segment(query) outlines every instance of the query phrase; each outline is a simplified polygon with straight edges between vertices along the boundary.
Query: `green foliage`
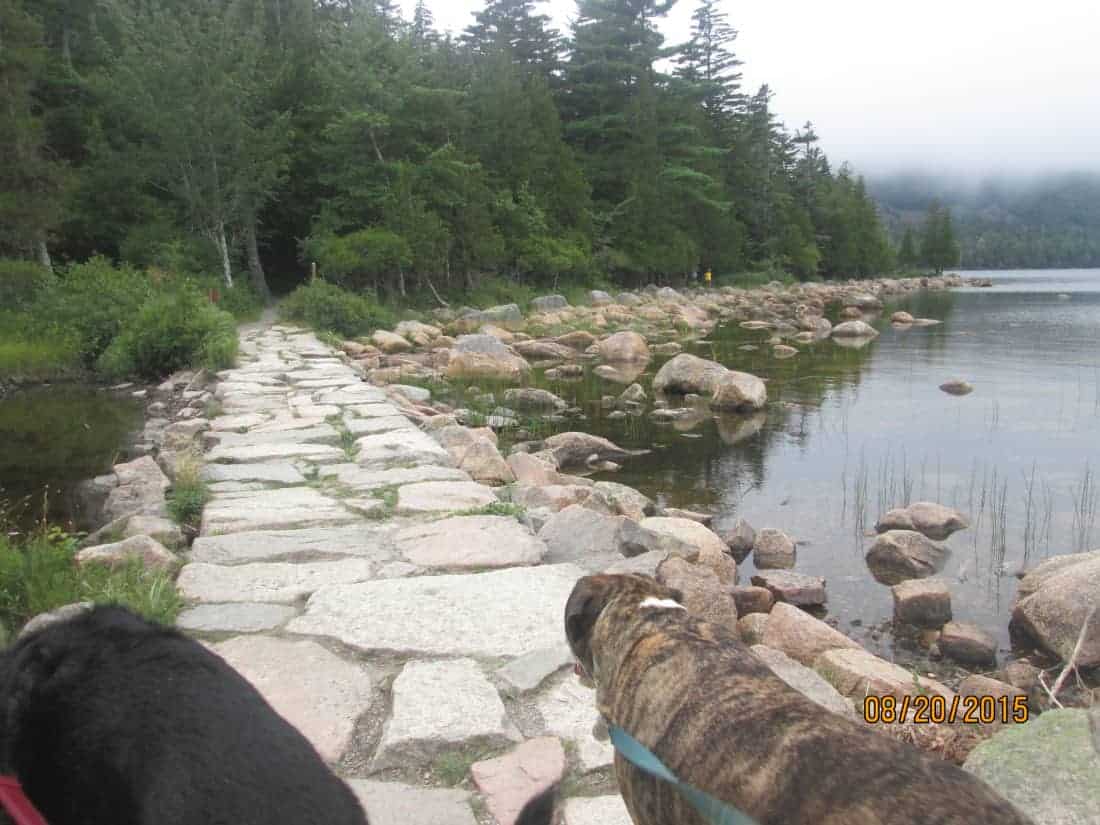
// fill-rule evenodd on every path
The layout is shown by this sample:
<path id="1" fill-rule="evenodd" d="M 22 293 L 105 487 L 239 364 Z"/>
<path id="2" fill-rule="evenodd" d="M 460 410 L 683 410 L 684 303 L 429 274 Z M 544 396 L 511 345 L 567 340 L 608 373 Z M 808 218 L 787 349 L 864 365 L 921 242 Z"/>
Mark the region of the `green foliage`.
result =
<path id="1" fill-rule="evenodd" d="M 170 515 L 178 524 L 197 530 L 201 519 L 203 509 L 211 496 L 207 483 L 203 480 L 201 472 L 201 461 L 197 459 L 187 460 L 180 463 L 167 498 L 167 507 Z"/>
<path id="2" fill-rule="evenodd" d="M 97 368 L 109 376 L 137 375 L 153 379 L 188 366 L 203 366 L 217 371 L 233 365 L 238 345 L 236 325 L 232 316 L 211 304 L 206 296 L 192 286 L 182 285 L 156 295 L 145 302 L 134 316 L 123 323 L 120 333 L 97 360 Z"/>
<path id="3" fill-rule="evenodd" d="M 217 287 L 218 300 L 217 307 L 240 321 L 255 321 L 261 316 L 264 306 L 264 300 L 248 282 L 239 275 L 233 286 L 227 289 L 223 284 Z"/>
<path id="4" fill-rule="evenodd" d="M 525 508 L 519 505 L 509 502 L 497 502 L 490 504 L 457 512 L 454 515 L 461 516 L 499 516 L 521 518 L 526 512 Z"/>
<path id="5" fill-rule="evenodd" d="M 55 278 L 51 272 L 37 262 L 13 259 L 0 259 L 0 311 L 11 311 L 18 312 L 27 310 L 47 291 L 55 284 Z"/>
<path id="6" fill-rule="evenodd" d="M 170 625 L 183 605 L 169 576 L 161 572 L 146 572 L 139 560 L 114 569 L 101 564 L 77 567 L 74 561 L 77 544 L 76 539 L 52 528 L 40 530 L 21 541 L 0 533 L 0 629 L 11 637 L 32 617 L 64 605 L 84 601 L 102 604 L 118 604 L 126 606 L 154 621 Z"/>
<path id="7" fill-rule="evenodd" d="M 934 201 L 928 210 L 921 236 L 921 260 L 938 274 L 946 268 L 956 266 L 960 257 L 960 248 L 955 236 L 950 209 Z"/>
<path id="8" fill-rule="evenodd" d="M 374 288 L 388 278 L 394 278 L 413 263 L 412 250 L 404 238 L 385 228 L 373 227 L 340 236 L 324 235 L 307 241 L 306 248 L 307 255 L 318 263 L 320 273 L 328 280 L 350 289 Z"/>
<path id="9" fill-rule="evenodd" d="M 300 322 L 317 330 L 337 333 L 347 339 L 369 334 L 378 328 L 393 325 L 392 313 L 369 296 L 352 292 L 321 279 L 317 279 L 301 286 L 283 300 L 279 307 L 281 316 L 286 320 Z"/>

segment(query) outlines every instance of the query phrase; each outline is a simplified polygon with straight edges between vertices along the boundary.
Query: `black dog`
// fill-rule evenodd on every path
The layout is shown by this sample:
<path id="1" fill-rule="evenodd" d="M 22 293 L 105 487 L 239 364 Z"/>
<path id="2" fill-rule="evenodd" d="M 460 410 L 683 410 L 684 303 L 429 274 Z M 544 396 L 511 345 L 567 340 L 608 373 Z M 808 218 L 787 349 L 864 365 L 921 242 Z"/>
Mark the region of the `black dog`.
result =
<path id="1" fill-rule="evenodd" d="M 0 669 L 0 694 L 3 700 L 0 751 L 4 772 L 17 776 L 27 796 L 52 825 L 367 825 L 365 814 L 350 788 L 331 772 L 307 740 L 272 709 L 253 686 L 213 653 L 180 633 L 148 623 L 122 608 L 100 607 L 24 638 L 5 653 Z"/>
<path id="2" fill-rule="evenodd" d="M 99 607 L 24 637 L 0 657 L 0 773 L 17 776 L 26 795 L 51 825 L 367 825 L 367 818 L 349 787 L 332 773 L 308 741 L 271 708 L 256 689 L 216 655 L 183 634 L 148 622 L 121 608 Z M 547 825 L 552 820 L 553 789 L 527 805 L 516 825 Z"/>

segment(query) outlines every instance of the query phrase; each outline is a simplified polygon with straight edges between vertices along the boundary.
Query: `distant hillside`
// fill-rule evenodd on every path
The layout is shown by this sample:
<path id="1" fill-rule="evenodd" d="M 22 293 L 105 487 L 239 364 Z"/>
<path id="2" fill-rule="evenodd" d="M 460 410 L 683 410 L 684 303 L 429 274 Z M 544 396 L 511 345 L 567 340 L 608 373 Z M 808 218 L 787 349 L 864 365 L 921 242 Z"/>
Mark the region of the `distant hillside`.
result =
<path id="1" fill-rule="evenodd" d="M 1100 173 L 1068 173 L 1029 179 L 992 178 L 977 182 L 967 182 L 914 173 L 906 173 L 866 180 L 868 190 L 880 206 L 880 214 L 896 243 L 906 227 L 919 228 L 929 204 L 936 198 L 951 208 L 962 249 L 963 268 L 1015 268 L 1100 267 Z"/>

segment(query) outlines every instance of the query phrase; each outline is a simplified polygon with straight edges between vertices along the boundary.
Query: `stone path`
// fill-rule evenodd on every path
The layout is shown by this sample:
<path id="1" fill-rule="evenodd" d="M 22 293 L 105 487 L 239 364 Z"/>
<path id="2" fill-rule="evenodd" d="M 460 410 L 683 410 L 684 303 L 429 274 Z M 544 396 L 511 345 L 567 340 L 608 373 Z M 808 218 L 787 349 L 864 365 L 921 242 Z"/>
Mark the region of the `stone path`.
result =
<path id="1" fill-rule="evenodd" d="M 363 382 L 355 368 L 309 333 L 279 325 L 244 328 L 239 367 L 219 374 L 220 414 L 209 422 L 205 472 L 213 495 L 177 586 L 189 604 L 178 625 L 202 639 L 258 687 L 275 709 L 300 729 L 363 799 L 372 823 L 430 823 L 434 825 L 511 825 L 524 799 L 569 773 L 580 795 L 564 808 L 570 825 L 630 823 L 609 771 L 611 747 L 593 736 L 594 698 L 571 675 L 561 627 L 562 606 L 582 570 L 571 564 L 542 564 L 546 544 L 515 518 L 485 513 L 497 494 L 454 467 L 448 452 L 401 413 L 401 399 Z"/>

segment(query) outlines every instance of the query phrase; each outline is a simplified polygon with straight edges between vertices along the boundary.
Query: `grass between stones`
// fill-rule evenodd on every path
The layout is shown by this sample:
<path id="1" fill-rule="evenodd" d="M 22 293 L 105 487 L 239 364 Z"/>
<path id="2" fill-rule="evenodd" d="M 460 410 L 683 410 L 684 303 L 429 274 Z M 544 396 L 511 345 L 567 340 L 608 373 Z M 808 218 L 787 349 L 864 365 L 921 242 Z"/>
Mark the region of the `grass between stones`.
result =
<path id="1" fill-rule="evenodd" d="M 449 787 L 455 787 L 463 783 L 469 775 L 470 770 L 473 764 L 497 755 L 500 751 L 489 748 L 471 748 L 443 753 L 431 764 L 431 774 L 442 784 Z"/>
<path id="2" fill-rule="evenodd" d="M 146 571 L 139 559 L 117 568 L 96 564 L 78 566 L 74 560 L 78 539 L 55 528 L 42 527 L 33 534 L 20 539 L 0 534 L 0 643 L 6 644 L 28 620 L 39 614 L 72 603 L 88 601 L 96 603 L 124 605 L 156 622 L 171 625 L 183 605 L 168 573 Z"/>
<path id="3" fill-rule="evenodd" d="M 177 468 L 176 475 L 166 501 L 169 514 L 181 526 L 197 531 L 201 520 L 203 509 L 212 496 L 207 484 L 202 478 L 202 461 L 196 456 L 181 461 Z"/>
<path id="4" fill-rule="evenodd" d="M 521 506 L 510 502 L 495 502 L 493 503 L 452 513 L 453 516 L 510 516 L 515 518 L 520 521 L 526 513 L 526 509 Z"/>

